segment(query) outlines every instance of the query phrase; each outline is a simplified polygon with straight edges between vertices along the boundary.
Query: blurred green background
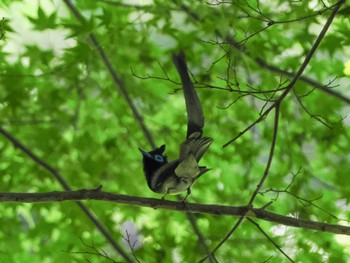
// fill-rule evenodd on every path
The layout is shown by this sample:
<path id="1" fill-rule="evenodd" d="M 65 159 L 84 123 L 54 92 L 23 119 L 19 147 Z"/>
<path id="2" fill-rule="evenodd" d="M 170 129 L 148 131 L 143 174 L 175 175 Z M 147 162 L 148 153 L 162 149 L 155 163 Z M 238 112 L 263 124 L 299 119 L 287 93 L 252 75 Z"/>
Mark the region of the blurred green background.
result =
<path id="1" fill-rule="evenodd" d="M 204 134 L 215 139 L 201 163 L 213 169 L 196 182 L 188 201 L 206 204 L 246 205 L 264 172 L 272 139 L 274 118 L 273 110 L 267 118 L 226 148 L 221 147 L 254 121 L 282 92 L 292 78 L 289 74 L 297 71 L 329 16 L 336 1 L 210 1 L 89 1 L 17 1 L 1 0 L 0 7 L 2 37 L 0 41 L 0 125 L 43 160 L 57 169 L 72 189 L 94 188 L 102 184 L 103 190 L 127 195 L 160 198 L 148 189 L 142 170 L 141 155 L 137 148 L 152 149 L 130 107 L 131 102 L 137 109 L 157 146 L 166 143 L 168 159 L 176 158 L 179 146 L 186 134 L 186 111 L 179 78 L 171 61 L 171 54 L 183 48 L 204 110 L 206 122 Z M 348 224 L 349 216 L 350 179 L 349 110 L 350 101 L 349 74 L 345 66 L 350 59 L 349 19 L 345 9 L 335 19 L 300 81 L 281 105 L 278 139 L 270 173 L 254 204 L 256 208 L 274 200 L 268 210 L 284 215 L 337 224 Z M 3 203 L 1 207 L 0 262 L 111 262 L 126 262 L 125 258 L 119 255 L 73 202 L 37 204 L 17 204 Z M 96 215 L 132 260 L 142 262 L 197 262 L 206 255 L 185 213 L 90 201 L 85 203 Z M 349 237 L 281 226 L 262 221 L 256 221 L 295 262 L 350 262 Z M 0 137 L 0 187 L 2 192 L 45 192 L 63 189 L 53 176 L 12 145 L 5 137 Z M 254 225 L 244 222 L 235 233 L 214 255 L 219 262 L 284 262 L 288 261 Z M 218 244 L 235 223 L 237 218 L 196 214 L 196 221 L 210 250 Z M 119 84 L 114 81 L 91 38 L 92 33 L 118 76 Z M 78 20 L 66 3 L 71 4 L 81 16 Z M 177 200 L 169 195 L 168 200 Z"/>

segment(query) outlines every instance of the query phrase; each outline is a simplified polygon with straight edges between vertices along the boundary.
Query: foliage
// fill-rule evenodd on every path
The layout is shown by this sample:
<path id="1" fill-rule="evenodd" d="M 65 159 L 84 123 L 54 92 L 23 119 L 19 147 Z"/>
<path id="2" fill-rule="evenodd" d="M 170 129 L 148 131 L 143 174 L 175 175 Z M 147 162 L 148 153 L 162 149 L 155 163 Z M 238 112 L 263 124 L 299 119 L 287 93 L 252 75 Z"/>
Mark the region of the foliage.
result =
<path id="1" fill-rule="evenodd" d="M 238 206 L 246 205 L 264 173 L 274 132 L 274 111 L 226 148 L 221 147 L 255 121 L 272 102 L 280 96 L 292 79 L 290 73 L 298 70 L 335 6 L 335 1 L 195 1 L 118 1 L 26 1 L 6 1 L 8 5 L 0 5 L 0 12 L 5 19 L 1 24 L 1 57 L 0 106 L 1 126 L 42 159 L 57 169 L 73 189 L 94 188 L 102 184 L 105 191 L 129 195 L 161 198 L 148 189 L 143 174 L 139 147 L 147 149 L 151 147 L 118 83 L 114 81 L 91 38 L 93 33 L 115 70 L 131 101 L 135 105 L 157 145 L 167 143 L 167 154 L 171 160 L 177 155 L 179 142 L 184 138 L 186 126 L 185 106 L 178 77 L 170 55 L 180 49 L 184 49 L 204 109 L 206 121 L 205 134 L 215 140 L 201 163 L 214 169 L 200 178 L 193 187 L 189 202 Z M 346 3 L 335 19 L 300 80 L 281 104 L 276 147 L 268 177 L 254 203 L 254 207 L 260 207 L 273 200 L 268 210 L 284 215 L 343 225 L 350 219 L 350 146 L 348 74 L 344 74 L 345 63 L 349 61 L 349 21 Z M 118 262 L 124 261 L 73 202 L 36 204 L 1 204 L 0 209 L 2 227 L 0 249 L 3 262 L 72 262 L 87 259 L 91 262 L 113 259 Z M 132 221 L 140 244 L 134 247 L 134 259 L 143 262 L 197 262 L 206 254 L 184 213 L 97 202 L 85 202 L 119 243 L 131 254 L 127 231 L 121 226 Z M 255 221 L 296 262 L 350 262 L 349 237 L 277 225 L 263 221 Z M 0 175 L 2 192 L 38 192 L 63 190 L 55 178 L 3 137 L 0 141 L 1 158 Z M 245 221 L 214 255 L 219 262 L 283 262 L 288 260 L 256 226 Z M 237 218 L 203 215 L 196 215 L 197 222 L 210 250 L 214 249 L 236 222 Z M 66 3 L 71 3 L 82 16 L 75 15 Z"/>

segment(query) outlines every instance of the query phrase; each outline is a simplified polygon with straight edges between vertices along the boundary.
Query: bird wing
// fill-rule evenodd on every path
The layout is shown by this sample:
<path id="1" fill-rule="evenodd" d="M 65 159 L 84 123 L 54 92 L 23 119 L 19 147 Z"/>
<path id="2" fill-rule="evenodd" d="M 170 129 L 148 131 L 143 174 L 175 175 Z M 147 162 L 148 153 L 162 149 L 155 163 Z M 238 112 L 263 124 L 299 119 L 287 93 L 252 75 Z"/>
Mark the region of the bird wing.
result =
<path id="1" fill-rule="evenodd" d="M 178 164 L 178 160 L 177 160 L 170 162 L 160 167 L 152 176 L 150 180 L 150 187 L 153 191 L 158 192 L 158 190 L 160 190 L 163 184 L 170 178 L 171 178 L 174 172 L 174 170 L 177 166 Z"/>
<path id="2" fill-rule="evenodd" d="M 186 158 L 181 161 L 175 169 L 175 174 L 179 177 L 188 179 L 195 178 L 199 175 L 200 171 L 199 167 L 194 155 L 193 154 L 189 154 Z"/>
<path id="3" fill-rule="evenodd" d="M 212 138 L 205 137 L 201 138 L 196 138 L 189 136 L 191 137 L 180 144 L 179 159 L 181 161 L 185 159 L 191 154 L 193 154 L 197 163 L 199 162 L 202 157 L 209 147 L 212 142 Z"/>
<path id="4" fill-rule="evenodd" d="M 205 153 L 209 147 L 213 140 L 212 138 L 204 137 L 194 141 L 192 147 L 192 152 L 194 155 L 197 162 L 199 162 L 202 157 Z"/>

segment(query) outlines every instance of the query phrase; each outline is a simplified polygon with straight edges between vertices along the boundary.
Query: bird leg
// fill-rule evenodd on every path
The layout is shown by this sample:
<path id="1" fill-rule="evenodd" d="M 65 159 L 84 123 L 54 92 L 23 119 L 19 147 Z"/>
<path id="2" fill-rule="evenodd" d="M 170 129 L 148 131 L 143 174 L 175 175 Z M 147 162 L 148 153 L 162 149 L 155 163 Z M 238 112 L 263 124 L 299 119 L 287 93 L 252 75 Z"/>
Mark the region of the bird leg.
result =
<path id="1" fill-rule="evenodd" d="M 189 187 L 187 190 L 187 195 L 185 197 L 182 202 L 184 202 L 184 204 L 186 200 L 191 193 L 191 189 Z"/>

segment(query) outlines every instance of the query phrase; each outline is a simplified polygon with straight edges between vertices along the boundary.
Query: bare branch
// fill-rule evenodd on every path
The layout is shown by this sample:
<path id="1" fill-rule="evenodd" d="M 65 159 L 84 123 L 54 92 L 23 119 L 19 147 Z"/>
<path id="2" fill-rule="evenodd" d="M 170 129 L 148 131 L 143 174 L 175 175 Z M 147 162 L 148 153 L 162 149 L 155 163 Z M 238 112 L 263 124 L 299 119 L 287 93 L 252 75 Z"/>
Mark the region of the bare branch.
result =
<path id="1" fill-rule="evenodd" d="M 255 190 L 248 204 L 248 205 L 252 205 L 254 201 L 262 186 L 266 179 L 269 174 L 269 172 L 273 158 L 277 139 L 278 128 L 279 122 L 279 104 L 276 104 L 275 115 L 274 125 L 274 129 L 273 136 L 271 144 L 270 151 L 268 158 L 268 159 L 265 170 L 263 176 L 260 181 Z"/>
<path id="2" fill-rule="evenodd" d="M 238 228 L 244 219 L 245 218 L 245 214 L 241 216 L 240 217 L 236 223 L 235 223 L 234 227 L 230 230 L 228 234 L 225 235 L 225 236 L 212 251 L 211 254 L 213 254 L 227 241 Z M 204 262 L 207 258 L 208 257 L 204 257 L 198 262 Z"/>
<path id="3" fill-rule="evenodd" d="M 303 103 L 301 99 L 302 96 L 297 93 L 297 91 L 293 90 L 295 91 L 293 91 L 296 97 L 298 102 L 301 107 L 311 118 L 315 119 L 325 126 L 330 129 L 332 129 L 332 125 L 331 127 L 327 122 L 330 122 L 322 116 L 320 115 L 316 115 L 311 113 L 306 107 Z M 302 95 L 305 96 L 307 95 Z"/>
<path id="4" fill-rule="evenodd" d="M 272 243 L 274 247 L 278 249 L 290 262 L 294 262 L 294 260 L 289 257 L 274 240 L 270 237 L 268 235 L 260 226 L 260 225 L 256 223 L 256 222 L 249 218 L 247 218 L 247 220 L 257 227 L 262 234 Z"/>
<path id="5" fill-rule="evenodd" d="M 314 203 L 314 201 L 316 201 L 322 198 L 324 196 L 323 195 L 315 197 L 316 198 L 311 199 L 307 199 L 296 194 L 286 189 L 282 190 L 279 190 L 271 188 L 264 191 L 265 192 L 260 192 L 261 195 L 263 195 L 270 192 L 276 193 L 276 197 L 271 200 L 276 201 L 279 196 L 280 193 L 285 193 L 293 197 L 299 201 L 302 205 L 306 207 L 308 206 L 312 206 L 318 209 L 329 216 L 337 220 L 342 221 L 350 222 L 350 221 L 343 218 L 340 218 L 331 213 L 325 209 Z"/>
<path id="6" fill-rule="evenodd" d="M 269 71 L 280 74 L 290 77 L 295 77 L 297 73 L 287 71 L 279 68 L 271 64 L 260 58 L 253 55 L 248 51 L 247 51 L 245 47 L 237 42 L 231 35 L 226 36 L 222 34 L 219 30 L 216 30 L 215 33 L 219 38 L 223 38 L 228 43 L 243 54 L 255 61 L 260 67 Z M 350 104 L 350 99 L 342 94 L 331 89 L 327 88 L 327 86 L 320 83 L 306 76 L 300 76 L 299 80 L 311 86 L 315 87 L 319 90 L 345 102 L 345 103 Z M 195 21 L 200 23 L 203 19 L 200 17 L 184 4 L 180 4 L 180 8 L 190 17 Z M 342 0 L 334 5 L 337 9 L 346 1 Z M 330 9 L 334 7 L 331 5 Z"/>
<path id="7" fill-rule="evenodd" d="M 272 161 L 274 153 L 275 145 L 276 145 L 278 128 L 279 114 L 279 104 L 277 104 L 276 109 L 274 125 L 274 130 L 273 137 L 271 145 L 270 152 L 266 166 L 263 176 L 260 181 L 249 202 L 247 207 L 252 207 L 253 201 L 254 201 L 256 196 L 259 192 L 261 188 L 269 173 L 269 171 Z M 224 238 L 215 248 L 213 251 L 213 253 L 217 250 L 228 240 L 243 221 L 245 215 L 240 217 L 240 218 L 233 227 Z"/>
<path id="8" fill-rule="evenodd" d="M 346 226 L 307 220 L 286 216 L 267 211 L 260 208 L 252 208 L 248 206 L 229 206 L 206 204 L 187 203 L 158 199 L 124 195 L 101 191 L 97 189 L 89 190 L 85 189 L 73 191 L 59 191 L 39 193 L 8 193 L 4 192 L 0 193 L 0 202 L 19 203 L 39 203 L 72 201 L 91 200 L 97 200 L 107 202 L 143 207 L 148 207 L 154 209 L 161 209 L 186 212 L 190 213 L 213 214 L 211 215 L 243 216 L 262 219 L 262 220 L 276 223 L 288 226 L 338 234 L 346 235 L 350 235 L 350 227 Z"/>
<path id="9" fill-rule="evenodd" d="M 266 118 L 270 111 L 283 101 L 283 100 L 289 93 L 294 87 L 296 83 L 299 79 L 308 65 L 329 28 L 334 18 L 342 5 L 346 0 L 340 0 L 332 12 L 321 31 L 311 49 L 307 55 L 299 69 L 285 91 L 280 96 L 273 105 L 266 109 L 262 115 L 254 122 L 241 132 L 235 137 L 223 145 L 223 147 L 226 147 L 249 130 L 259 122 Z"/>
<path id="10" fill-rule="evenodd" d="M 135 241 L 132 243 L 131 244 L 131 240 L 129 232 L 126 229 L 126 237 L 123 237 L 124 240 L 128 243 L 129 247 L 132 252 L 132 254 L 137 262 L 140 263 L 140 262 L 136 256 L 135 253 L 134 248 L 137 241 Z"/>

